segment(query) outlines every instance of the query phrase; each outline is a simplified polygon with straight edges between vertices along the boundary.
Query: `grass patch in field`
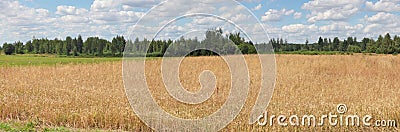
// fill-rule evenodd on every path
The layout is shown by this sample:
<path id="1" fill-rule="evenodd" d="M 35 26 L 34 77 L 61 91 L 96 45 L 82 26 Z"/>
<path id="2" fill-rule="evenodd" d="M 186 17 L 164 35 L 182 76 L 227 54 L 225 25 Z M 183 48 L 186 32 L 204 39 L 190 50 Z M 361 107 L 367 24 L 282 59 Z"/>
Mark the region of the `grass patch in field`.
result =
<path id="1" fill-rule="evenodd" d="M 354 53 L 347 52 L 331 51 L 284 51 L 282 52 L 274 52 L 277 54 L 293 54 L 308 55 L 351 55 Z"/>
<path id="2" fill-rule="evenodd" d="M 82 131 L 99 132 L 106 131 L 108 130 L 92 129 L 79 129 L 75 128 L 59 127 L 50 127 L 41 125 L 33 122 L 29 122 L 17 121 L 13 120 L 13 121 L 0 122 L 0 131 L 4 131 L 21 132 L 35 131 L 52 132 L 65 132 L 78 131 Z"/>
<path id="3" fill-rule="evenodd" d="M 116 58 L 118 57 L 112 58 L 79 58 L 61 57 L 42 55 L 14 55 L 10 56 L 0 55 L 0 66 L 26 66 L 45 65 L 66 64 L 75 64 L 96 63 L 114 61 L 120 61 L 123 59 L 121 58 Z"/>
<path id="4" fill-rule="evenodd" d="M 27 123 L 23 123 L 11 122 L 6 123 L 2 122 L 0 122 L 0 131 L 33 131 L 37 130 L 35 128 L 35 124 L 31 122 Z"/>

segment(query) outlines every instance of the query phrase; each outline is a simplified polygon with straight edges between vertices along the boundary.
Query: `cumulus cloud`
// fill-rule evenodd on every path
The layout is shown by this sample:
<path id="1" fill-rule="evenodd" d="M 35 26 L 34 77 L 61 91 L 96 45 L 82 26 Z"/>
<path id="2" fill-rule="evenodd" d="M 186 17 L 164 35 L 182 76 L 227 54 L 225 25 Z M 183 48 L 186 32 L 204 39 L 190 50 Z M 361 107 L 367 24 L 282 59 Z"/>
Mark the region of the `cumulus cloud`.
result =
<path id="1" fill-rule="evenodd" d="M 57 6 L 57 9 L 56 14 L 63 15 L 78 15 L 87 14 L 88 12 L 88 10 L 83 8 L 81 8 L 77 9 L 76 7 L 72 6 Z"/>
<path id="2" fill-rule="evenodd" d="M 294 15 L 295 20 L 296 19 L 300 19 L 302 17 L 302 13 L 300 12 L 295 12 Z"/>
<path id="3" fill-rule="evenodd" d="M 252 9 L 254 11 L 260 10 L 262 8 L 262 4 L 259 4 Z"/>
<path id="4" fill-rule="evenodd" d="M 388 24 L 394 24 L 399 23 L 399 16 L 389 13 L 381 12 L 378 13 L 370 17 L 366 16 L 365 19 L 367 22 L 371 23 Z"/>
<path id="5" fill-rule="evenodd" d="M 292 24 L 284 26 L 283 25 L 282 29 L 284 32 L 291 33 L 305 33 L 311 31 L 316 31 L 318 30 L 318 26 L 317 26 L 314 24 L 310 25 L 298 24 Z"/>
<path id="6" fill-rule="evenodd" d="M 52 12 L 46 9 L 32 8 L 24 5 L 17 1 L 11 0 L 0 0 L 0 34 L 0 42 L 20 40 L 24 41 L 32 38 L 32 36 L 53 38 L 55 37 L 62 38 L 66 36 L 75 36 L 79 34 L 86 36 L 97 36 L 109 39 L 116 35 L 126 35 L 136 22 L 144 15 L 146 11 L 164 0 L 94 0 L 92 5 L 88 9 L 71 6 L 61 5 L 56 7 L 56 11 Z M 355 0 L 351 1 L 337 0 L 312 0 L 303 4 L 301 8 L 311 13 L 300 12 L 290 9 L 285 8 L 281 9 L 270 9 L 260 16 L 262 22 L 281 21 L 288 17 L 294 19 L 303 20 L 300 18 L 306 18 L 309 23 L 300 23 L 292 22 L 286 25 L 281 26 L 263 24 L 265 28 L 271 37 L 275 37 L 290 38 L 290 42 L 302 43 L 305 39 L 318 40 L 312 36 L 326 35 L 326 37 L 345 36 L 358 36 L 365 37 L 361 34 L 381 34 L 385 32 L 395 33 L 400 34 L 400 17 L 394 12 L 399 11 L 400 5 L 398 0 L 380 0 L 376 2 L 365 2 L 365 0 Z M 177 0 L 171 0 L 163 6 L 154 10 L 154 14 L 143 21 L 147 24 L 158 23 L 159 25 L 153 27 L 141 28 L 140 31 L 151 36 L 170 20 L 170 18 L 190 13 L 204 13 L 214 14 L 243 26 L 242 28 L 257 33 L 263 32 L 261 27 L 254 24 L 252 15 L 247 13 L 247 8 L 237 5 L 233 6 L 231 5 L 227 6 L 220 3 L 233 2 L 230 0 L 223 0 L 219 1 L 211 0 L 198 0 L 198 2 Z M 193 29 L 207 29 L 213 27 L 229 27 L 226 22 L 210 17 L 194 17 L 189 20 L 176 23 L 165 29 L 164 38 L 177 36 Z M 349 23 L 345 21 L 358 13 L 362 10 L 363 4 L 367 10 L 378 12 L 370 16 L 366 16 L 359 21 L 362 23 Z M 262 4 L 259 4 L 250 10 L 262 10 L 264 9 Z M 240 0 L 240 2 L 259 2 L 259 0 Z M 234 26 L 233 28 L 225 29 L 229 32 L 237 31 Z M 216 8 L 208 5 L 219 4 Z M 258 36 L 258 38 L 267 38 L 264 36 Z"/>
<path id="7" fill-rule="evenodd" d="M 352 1 L 344 0 L 313 0 L 303 4 L 304 5 L 300 8 L 311 11 L 311 12 L 312 13 L 307 15 L 308 21 L 312 23 L 323 20 L 344 20 L 349 18 L 357 13 L 361 10 L 361 6 L 364 0 L 350 0 Z"/>
<path id="8" fill-rule="evenodd" d="M 59 18 L 65 22 L 70 23 L 88 23 L 89 21 L 89 11 L 87 9 L 81 8 L 77 8 L 73 6 L 57 6 L 57 10 L 58 11 L 54 12 L 62 17 Z"/>
<path id="9" fill-rule="evenodd" d="M 363 24 L 359 24 L 351 25 L 349 23 L 345 22 L 334 22 L 336 23 L 331 23 L 327 25 L 321 26 L 319 29 L 320 33 L 324 35 L 331 36 L 347 37 L 348 36 L 359 36 L 364 37 L 366 36 L 359 34 L 363 32 L 362 31 L 364 27 L 364 25 Z"/>
<path id="10" fill-rule="evenodd" d="M 296 12 L 293 10 L 282 9 L 280 10 L 270 9 L 266 12 L 265 12 L 264 16 L 261 17 L 261 21 L 278 21 L 282 20 L 284 16 L 288 16 L 293 14 Z"/>
<path id="11" fill-rule="evenodd" d="M 163 0 L 94 0 L 93 4 L 91 5 L 91 9 L 92 11 L 101 12 L 113 11 L 128 10 L 140 8 L 141 9 L 148 9 L 160 3 L 161 2 L 163 2 Z"/>
<path id="12" fill-rule="evenodd" d="M 2 0 L 0 3 L 0 28 L 3 30 L 0 30 L 0 36 L 1 34 L 0 41 L 3 42 L 8 41 L 8 42 L 12 41 L 21 40 L 21 38 L 27 38 L 27 37 L 31 38 L 35 35 L 39 36 L 40 35 L 50 34 L 54 33 L 53 25 L 56 20 L 55 18 L 51 18 L 48 10 L 44 9 L 40 9 L 31 8 L 21 5 L 18 1 L 6 0 Z"/>
<path id="13" fill-rule="evenodd" d="M 400 0 L 380 0 L 375 3 L 368 1 L 365 3 L 367 9 L 372 11 L 385 12 L 393 12 L 400 11 Z"/>
<path id="14" fill-rule="evenodd" d="M 310 42 L 311 42 L 317 41 L 319 36 L 329 38 L 339 37 L 340 39 L 344 39 L 348 37 L 349 36 L 358 37 L 356 38 L 371 37 L 376 37 L 368 33 L 364 33 L 363 31 L 365 27 L 363 24 L 351 24 L 347 22 L 331 22 L 324 25 L 317 26 L 316 24 L 292 24 L 286 25 L 281 28 L 283 32 L 281 33 L 285 36 L 286 36 L 291 39 L 291 42 L 300 43 L 304 43 L 307 38 Z"/>
<path id="15" fill-rule="evenodd" d="M 383 34 L 387 32 L 398 34 L 400 33 L 400 16 L 390 13 L 382 12 L 380 12 L 372 16 L 365 16 L 363 20 L 367 22 L 367 24 L 363 31 L 366 33 L 374 33 Z"/>
<path id="16" fill-rule="evenodd" d="M 304 43 L 306 39 L 311 40 L 309 41 L 315 40 L 317 39 L 316 35 L 309 35 L 312 34 L 317 34 L 319 33 L 318 28 L 318 26 L 314 24 L 307 25 L 305 24 L 288 24 L 290 25 L 285 25 L 280 28 L 281 32 L 280 38 L 286 39 L 284 38 L 290 38 L 289 42 L 298 43 Z"/>

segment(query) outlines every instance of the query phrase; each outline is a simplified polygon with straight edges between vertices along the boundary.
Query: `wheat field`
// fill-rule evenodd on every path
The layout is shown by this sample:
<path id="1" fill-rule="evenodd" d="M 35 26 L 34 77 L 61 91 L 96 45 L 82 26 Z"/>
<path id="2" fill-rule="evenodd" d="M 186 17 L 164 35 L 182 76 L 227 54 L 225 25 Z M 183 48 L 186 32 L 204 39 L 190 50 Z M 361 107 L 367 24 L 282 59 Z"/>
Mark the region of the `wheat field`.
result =
<path id="1" fill-rule="evenodd" d="M 128 102 L 122 80 L 122 62 L 105 62 L 97 64 L 73 64 L 42 66 L 0 67 L 0 120 L 32 121 L 39 125 L 38 130 L 42 127 L 56 127 L 61 126 L 81 130 L 91 130 L 95 129 L 125 131 L 146 131 L 151 130 L 135 115 Z M 400 56 L 384 55 L 357 55 L 327 55 L 317 56 L 295 55 L 276 55 L 277 71 L 277 81 L 273 96 L 266 111 L 273 114 L 298 115 L 311 114 L 320 115 L 335 111 L 338 104 L 346 104 L 349 108 L 347 113 L 363 115 L 369 114 L 378 119 L 391 119 L 400 122 L 400 65 Z M 230 76 L 229 68 L 220 57 L 187 57 L 180 66 L 180 76 L 182 85 L 189 91 L 199 90 L 200 84 L 197 79 L 202 70 L 209 70 L 214 72 L 217 79 L 217 89 L 209 100 L 199 105 L 187 105 L 173 99 L 167 92 L 162 83 L 162 78 L 160 74 L 161 59 L 154 59 L 146 61 L 146 78 L 150 81 L 149 88 L 156 101 L 164 110 L 177 117 L 192 119 L 200 118 L 208 115 L 219 109 L 226 99 L 230 88 Z M 327 125 L 320 127 L 302 127 L 261 126 L 248 124 L 249 113 L 255 101 L 260 85 L 259 63 L 255 55 L 248 55 L 246 59 L 251 77 L 250 90 L 245 106 L 237 118 L 222 131 L 259 131 L 282 130 L 296 131 L 305 130 L 327 131 L 346 130 L 369 131 L 380 130 L 397 130 L 397 128 L 373 127 L 335 127 Z"/>

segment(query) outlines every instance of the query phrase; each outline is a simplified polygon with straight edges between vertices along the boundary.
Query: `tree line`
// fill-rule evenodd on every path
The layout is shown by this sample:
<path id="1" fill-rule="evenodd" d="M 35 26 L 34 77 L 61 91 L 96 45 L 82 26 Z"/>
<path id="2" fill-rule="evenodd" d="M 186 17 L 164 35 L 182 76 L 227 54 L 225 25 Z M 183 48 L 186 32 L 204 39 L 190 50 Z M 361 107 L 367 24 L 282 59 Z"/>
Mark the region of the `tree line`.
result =
<path id="1" fill-rule="evenodd" d="M 389 54 L 396 54 L 400 53 L 400 37 L 396 35 L 392 38 L 388 32 L 385 36 L 379 35 L 377 40 L 370 38 L 364 38 L 359 42 L 356 37 L 349 37 L 341 41 L 338 37 L 332 38 L 334 39 L 329 38 L 325 38 L 319 37 L 318 41 L 314 43 L 310 44 L 308 40 L 305 41 L 305 44 L 289 44 L 282 39 L 271 39 L 268 43 L 273 45 L 275 52 L 280 52 L 303 51 L 334 51 L 341 52 L 362 53 L 366 53 Z"/>
<path id="2" fill-rule="evenodd" d="M 25 44 L 19 41 L 12 43 L 5 43 L 0 48 L 6 55 L 19 54 L 54 54 L 66 56 L 98 56 L 102 57 L 107 56 L 122 56 L 125 48 L 130 49 L 137 48 L 141 51 L 144 43 L 148 43 L 151 42 L 147 40 L 139 41 L 137 38 L 135 42 L 136 46 L 130 45 L 128 44 L 134 44 L 130 41 L 128 41 L 122 36 L 118 36 L 114 37 L 111 41 L 97 37 L 88 37 L 84 42 L 80 34 L 77 38 L 73 38 L 69 36 L 64 39 L 64 40 L 56 38 L 52 40 L 46 38 L 38 39 L 34 38 L 26 42 Z"/>
<path id="3" fill-rule="evenodd" d="M 140 41 L 137 39 L 133 42 L 132 47 L 128 45 L 124 52 L 134 56 L 142 56 L 146 55 L 151 57 L 172 56 L 202 56 L 223 55 L 243 53 L 244 54 L 256 54 L 257 52 L 255 46 L 251 41 L 247 41 L 241 36 L 240 32 L 234 33 L 230 33 L 226 35 L 223 35 L 223 31 L 220 29 L 211 29 L 205 32 L 205 37 L 203 40 L 199 40 L 196 38 L 186 38 L 182 36 L 178 39 L 174 41 L 170 40 L 153 40 L 149 41 L 146 39 Z M 147 49 L 143 47 L 149 47 Z"/>
<path id="4" fill-rule="evenodd" d="M 69 36 L 63 40 L 55 38 L 54 40 L 50 40 L 46 38 L 38 39 L 34 38 L 26 42 L 25 44 L 19 41 L 14 43 L 4 43 L 1 48 L 6 55 L 17 54 L 53 54 L 71 56 L 87 55 L 88 56 L 103 56 L 107 55 L 114 56 L 122 55 L 126 42 L 123 36 L 118 36 L 113 38 L 111 43 L 107 40 L 96 37 L 88 37 L 84 42 L 79 34 L 78 38 L 73 38 Z"/>
<path id="5" fill-rule="evenodd" d="M 245 54 L 255 54 L 256 52 L 254 44 L 250 41 L 245 41 L 245 39 L 241 37 L 240 33 L 231 33 L 225 36 L 223 34 L 222 29 L 214 29 L 206 32 L 206 38 L 200 41 L 196 38 L 192 39 L 191 38 L 187 39 L 183 37 L 175 41 L 169 40 L 149 40 L 145 38 L 140 41 L 138 37 L 134 41 L 125 39 L 124 36 L 117 36 L 113 38 L 111 42 L 107 40 L 96 37 L 89 37 L 84 42 L 80 34 L 77 38 L 67 37 L 63 40 L 56 38 L 52 40 L 46 38 L 38 39 L 34 38 L 24 43 L 19 41 L 12 43 L 4 43 L 2 48 L 0 47 L 6 55 L 19 54 L 53 54 L 65 56 L 83 56 L 88 57 L 123 56 L 123 54 L 133 56 L 141 56 L 160 57 L 166 54 L 170 56 L 180 56 L 184 55 L 195 56 L 202 56 L 217 55 L 218 50 L 223 54 L 235 54 L 241 52 Z M 199 49 L 192 52 L 189 49 Z M 215 51 L 208 50 L 204 50 L 210 48 Z M 235 44 L 238 48 L 232 45 Z"/>
<path id="6" fill-rule="evenodd" d="M 380 35 L 377 40 L 370 38 L 364 38 L 358 42 L 356 37 L 349 37 L 341 41 L 338 37 L 332 39 L 319 37 L 318 41 L 311 43 L 306 39 L 305 44 L 297 44 L 289 43 L 281 38 L 273 38 L 267 43 L 254 44 L 253 42 L 247 41 L 241 36 L 240 32 L 223 35 L 222 29 L 210 29 L 205 34 L 205 39 L 199 40 L 196 38 L 186 38 L 182 37 L 175 41 L 169 40 L 149 40 L 145 38 L 140 41 L 138 37 L 134 41 L 125 39 L 124 36 L 116 36 L 110 41 L 96 37 L 88 37 L 84 42 L 80 34 L 77 38 L 67 37 L 63 40 L 57 38 L 50 40 L 46 38 L 38 39 L 34 38 L 24 43 L 19 41 L 12 43 L 4 43 L 0 48 L 6 55 L 17 54 L 55 54 L 63 56 L 85 56 L 90 57 L 121 56 L 125 55 L 136 56 L 148 56 L 152 57 L 171 56 L 182 56 L 186 55 L 193 56 L 207 56 L 220 54 L 220 55 L 241 53 L 246 54 L 255 54 L 258 52 L 265 53 L 270 52 L 271 44 L 275 52 L 313 51 L 333 51 L 342 52 L 363 53 L 396 54 L 400 52 L 400 37 L 396 35 L 392 38 L 388 32 L 385 36 Z"/>

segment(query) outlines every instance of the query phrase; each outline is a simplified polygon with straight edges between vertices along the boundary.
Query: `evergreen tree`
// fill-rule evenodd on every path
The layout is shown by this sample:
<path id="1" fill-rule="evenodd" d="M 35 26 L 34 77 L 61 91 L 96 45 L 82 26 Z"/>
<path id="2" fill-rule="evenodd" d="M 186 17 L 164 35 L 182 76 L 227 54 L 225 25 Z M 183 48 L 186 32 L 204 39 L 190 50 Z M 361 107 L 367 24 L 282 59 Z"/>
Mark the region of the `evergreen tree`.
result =
<path id="1" fill-rule="evenodd" d="M 81 35 L 79 35 L 77 41 L 77 50 L 81 55 L 83 52 L 83 41 Z"/>
<path id="2" fill-rule="evenodd" d="M 72 49 L 73 48 L 72 43 L 72 39 L 69 35 L 67 38 L 66 36 L 66 55 L 69 56 Z"/>
<path id="3" fill-rule="evenodd" d="M 25 45 L 26 49 L 27 54 L 28 53 L 32 53 L 34 51 L 34 47 L 30 39 L 29 41 L 27 41 Z"/>
<path id="4" fill-rule="evenodd" d="M 322 51 L 323 47 L 323 41 L 322 37 L 319 37 L 319 38 L 317 46 L 316 44 L 317 48 L 318 51 Z"/>
<path id="5" fill-rule="evenodd" d="M 78 43 L 77 45 L 78 41 L 76 38 L 72 40 L 72 48 L 73 46 L 72 51 L 74 56 L 78 56 L 78 55 L 79 49 L 78 51 L 79 47 L 78 49 Z"/>

